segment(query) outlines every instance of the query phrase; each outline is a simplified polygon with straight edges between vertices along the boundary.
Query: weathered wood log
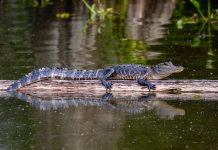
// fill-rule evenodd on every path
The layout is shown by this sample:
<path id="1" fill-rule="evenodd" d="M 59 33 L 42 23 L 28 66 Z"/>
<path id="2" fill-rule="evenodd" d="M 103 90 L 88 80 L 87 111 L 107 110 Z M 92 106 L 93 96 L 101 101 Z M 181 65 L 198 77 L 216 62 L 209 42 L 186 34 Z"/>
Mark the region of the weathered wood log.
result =
<path id="1" fill-rule="evenodd" d="M 151 90 L 157 94 L 155 98 L 157 100 L 218 100 L 218 80 L 155 80 L 151 82 L 157 85 L 156 90 Z M 80 94 L 78 95 L 84 94 L 87 96 L 102 96 L 106 91 L 105 89 L 98 80 L 88 80 L 90 81 L 84 80 L 73 81 L 65 80 L 44 80 L 46 81 L 37 82 L 33 84 L 27 86 L 19 90 L 20 91 L 32 95 L 36 95 L 41 97 L 53 95 L 53 96 L 62 97 L 71 95 Z M 113 86 L 111 93 L 117 98 L 122 98 L 128 97 L 128 98 L 141 96 L 144 94 L 148 93 L 148 88 L 138 85 L 136 81 L 128 80 L 112 80 Z M 8 80 L 0 80 L 0 93 L 0 97 L 5 97 L 10 96 L 6 92 L 2 92 L 14 81 Z"/>
<path id="2" fill-rule="evenodd" d="M 12 84 L 14 81 L 12 80 L 0 80 L 0 91 L 2 91 L 6 90 L 8 86 Z"/>
<path id="3" fill-rule="evenodd" d="M 48 80 L 44 80 L 44 81 L 33 83 L 18 90 L 21 91 L 30 91 L 37 92 L 35 91 L 55 92 L 59 91 L 60 92 L 87 92 L 104 93 L 105 89 L 101 84 L 99 80 Z M 154 90 L 151 90 L 155 92 L 174 93 L 218 93 L 218 80 L 151 80 L 151 82 L 155 84 L 157 88 Z M 132 80 L 112 80 L 113 85 L 112 92 L 148 92 L 148 91 L 147 87 L 145 87 L 138 85 L 136 81 Z M 0 90 L 4 90 L 14 81 L 8 80 L 1 80 L 0 83 Z"/>

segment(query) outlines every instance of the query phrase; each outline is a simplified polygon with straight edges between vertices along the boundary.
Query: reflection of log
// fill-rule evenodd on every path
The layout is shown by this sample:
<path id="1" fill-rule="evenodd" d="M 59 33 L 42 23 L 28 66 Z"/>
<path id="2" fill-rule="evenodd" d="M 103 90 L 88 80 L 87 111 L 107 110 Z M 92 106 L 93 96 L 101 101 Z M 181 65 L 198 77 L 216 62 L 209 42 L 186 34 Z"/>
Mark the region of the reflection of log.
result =
<path id="1" fill-rule="evenodd" d="M 218 80 L 158 80 L 156 81 L 152 81 L 152 83 L 156 84 L 157 88 L 155 91 L 156 93 L 156 99 L 163 100 L 192 100 L 197 99 L 197 100 L 201 99 L 208 100 L 218 100 Z M 105 93 L 105 90 L 98 80 L 82 80 L 78 81 L 60 80 L 55 80 L 51 81 L 47 80 L 46 81 L 38 82 L 25 87 L 19 90 L 28 93 L 34 93 L 43 95 L 55 93 L 84 93 L 92 95 L 101 95 Z M 140 96 L 144 93 L 147 93 L 148 91 L 146 87 L 139 86 L 136 81 L 124 80 L 118 80 L 116 81 L 112 81 L 113 85 L 112 92 L 114 96 L 126 96 L 131 97 Z M 5 89 L 14 81 L 5 80 L 0 80 L 0 91 Z M 0 92 L 1 97 L 2 96 Z"/>

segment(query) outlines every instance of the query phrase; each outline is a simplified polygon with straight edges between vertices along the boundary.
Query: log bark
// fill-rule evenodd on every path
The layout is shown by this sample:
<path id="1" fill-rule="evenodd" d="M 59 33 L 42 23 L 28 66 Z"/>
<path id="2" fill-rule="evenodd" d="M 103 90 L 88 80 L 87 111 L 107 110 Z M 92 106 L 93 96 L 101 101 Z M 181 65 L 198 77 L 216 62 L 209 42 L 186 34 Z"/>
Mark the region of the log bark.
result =
<path id="1" fill-rule="evenodd" d="M 151 92 L 156 94 L 155 99 L 158 100 L 218 100 L 218 80 L 155 80 L 151 82 L 157 86 L 156 90 L 152 90 Z M 38 82 L 19 89 L 19 91 L 30 95 L 36 95 L 40 97 L 53 96 L 59 97 L 80 95 L 84 95 L 87 97 L 102 96 L 106 91 L 105 89 L 98 80 L 88 80 L 90 81 L 84 80 L 75 81 L 63 80 L 46 80 L 44 81 Z M 125 99 L 125 97 L 132 98 L 136 98 L 143 95 L 148 93 L 148 89 L 137 84 L 137 82 L 133 80 L 112 80 L 113 86 L 111 92 L 115 98 L 121 99 Z M 10 84 L 15 81 L 9 80 L 0 80 L 0 97 L 9 97 L 10 95 L 4 91 Z"/>
<path id="2" fill-rule="evenodd" d="M 18 90 L 20 91 L 35 92 L 39 91 L 44 92 L 86 92 L 103 93 L 106 91 L 105 89 L 101 84 L 99 80 L 48 80 L 44 80 L 44 81 L 33 83 Z M 151 91 L 155 92 L 159 92 L 176 94 L 183 93 L 218 93 L 218 80 L 151 80 L 152 83 L 156 85 L 157 89 Z M 113 87 L 110 92 L 148 92 L 148 91 L 147 87 L 142 86 L 138 85 L 136 81 L 134 80 L 112 80 Z M 5 90 L 10 84 L 14 82 L 15 81 L 9 80 L 0 80 L 0 90 Z"/>

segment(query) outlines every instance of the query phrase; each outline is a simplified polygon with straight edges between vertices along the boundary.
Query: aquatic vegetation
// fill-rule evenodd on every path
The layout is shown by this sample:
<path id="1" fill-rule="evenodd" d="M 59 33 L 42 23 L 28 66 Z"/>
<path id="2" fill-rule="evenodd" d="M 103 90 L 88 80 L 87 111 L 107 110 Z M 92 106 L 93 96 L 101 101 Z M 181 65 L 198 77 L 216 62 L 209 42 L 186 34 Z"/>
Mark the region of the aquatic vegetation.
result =
<path id="1" fill-rule="evenodd" d="M 214 35 L 214 31 L 217 30 L 218 30 L 218 9 L 211 9 L 211 7 L 212 5 L 210 0 L 207 1 L 207 6 L 205 7 L 200 7 L 202 6 L 200 2 L 196 0 L 190 0 L 191 3 L 197 11 L 197 13 L 194 13 L 191 17 L 183 16 L 176 22 L 177 28 L 178 29 L 183 29 L 186 24 L 188 29 L 189 27 L 188 25 L 192 26 L 194 25 L 197 29 L 198 30 L 194 35 L 190 43 L 190 47 L 197 48 L 201 47 L 203 45 L 207 47 L 207 53 L 206 68 L 210 69 L 214 69 L 214 60 L 217 56 L 216 55 L 216 50 L 212 48 L 212 42 Z M 183 10 L 180 10 L 180 13 L 183 14 Z M 205 10 L 206 8 L 206 12 Z"/>
<path id="2" fill-rule="evenodd" d="M 113 12 L 113 8 L 105 8 L 103 4 L 100 1 L 100 0 L 97 1 L 97 5 L 95 4 L 90 5 L 85 1 L 87 0 L 82 0 L 82 1 L 85 5 L 89 11 L 90 13 L 90 17 L 87 22 L 86 25 L 85 25 L 83 30 L 85 31 L 87 29 L 88 25 L 93 25 L 91 24 L 97 23 L 101 24 L 106 18 L 111 17 L 111 15 Z M 98 32 L 101 33 L 101 27 L 98 27 Z"/>
<path id="3" fill-rule="evenodd" d="M 87 0 L 82 0 L 83 2 L 90 12 L 90 16 L 91 14 L 89 21 L 89 23 L 93 23 L 96 22 L 97 17 L 100 21 L 102 21 L 107 17 L 108 17 L 112 14 L 113 10 L 113 8 L 104 8 L 104 7 L 100 1 L 98 0 L 98 7 L 96 7 L 96 4 L 92 4 L 91 6 L 85 1 Z"/>
<path id="4" fill-rule="evenodd" d="M 60 13 L 57 13 L 56 16 L 57 18 L 64 19 L 68 19 L 70 17 L 70 13 L 64 12 Z"/>
<path id="5" fill-rule="evenodd" d="M 201 3 L 196 0 L 190 0 L 191 4 L 195 7 L 198 13 L 199 14 L 195 13 L 190 17 L 183 16 L 181 19 L 177 20 L 177 27 L 178 29 L 182 29 L 183 27 L 183 25 L 187 24 L 191 24 L 204 23 L 202 24 L 208 23 L 212 25 L 213 29 L 218 30 L 218 9 L 213 9 L 212 11 L 211 6 L 211 2 L 212 1 L 208 0 L 207 7 L 207 16 L 204 14 L 202 9 L 201 8 Z"/>

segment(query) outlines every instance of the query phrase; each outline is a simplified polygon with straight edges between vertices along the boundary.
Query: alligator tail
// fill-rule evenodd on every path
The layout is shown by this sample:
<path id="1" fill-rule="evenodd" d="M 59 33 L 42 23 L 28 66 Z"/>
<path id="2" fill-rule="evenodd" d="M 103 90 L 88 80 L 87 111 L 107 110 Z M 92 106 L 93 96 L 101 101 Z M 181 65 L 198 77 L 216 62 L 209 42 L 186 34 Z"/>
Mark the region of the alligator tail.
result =
<path id="1" fill-rule="evenodd" d="M 18 89 L 34 82 L 40 81 L 43 77 L 46 78 L 51 77 L 52 69 L 53 68 L 48 67 L 45 67 L 35 70 L 24 76 L 10 85 L 7 89 L 7 91 L 14 91 Z"/>
<path id="2" fill-rule="evenodd" d="M 59 79 L 71 80 L 90 79 L 97 79 L 98 77 L 98 71 L 94 70 L 79 70 L 73 69 L 75 70 L 69 70 L 65 68 L 59 68 L 53 67 L 55 68 L 47 67 L 43 67 L 43 68 L 35 70 L 16 81 L 7 88 L 7 91 L 14 91 L 20 88 L 30 84 L 36 82 L 46 79 L 50 78 Z"/>

